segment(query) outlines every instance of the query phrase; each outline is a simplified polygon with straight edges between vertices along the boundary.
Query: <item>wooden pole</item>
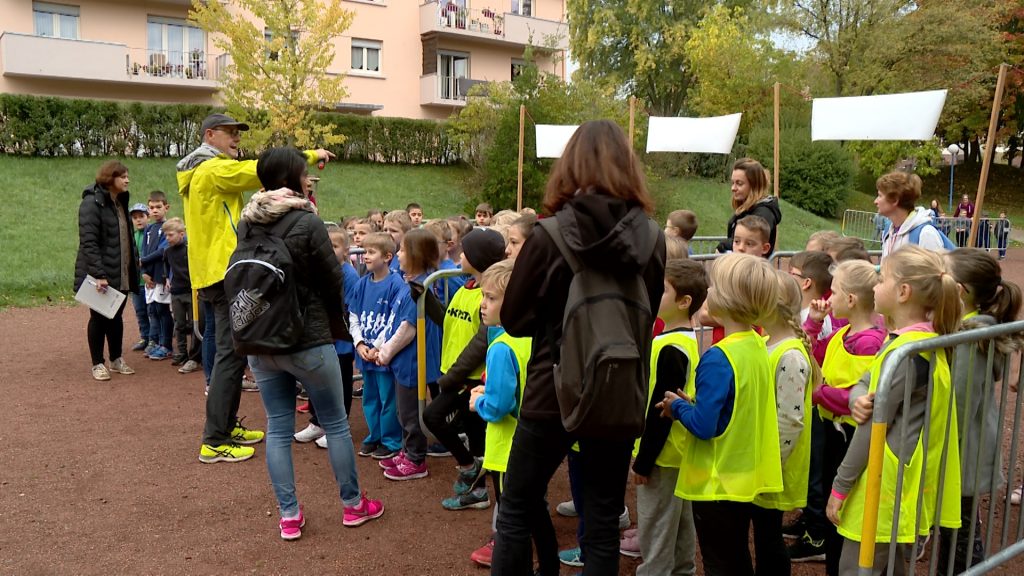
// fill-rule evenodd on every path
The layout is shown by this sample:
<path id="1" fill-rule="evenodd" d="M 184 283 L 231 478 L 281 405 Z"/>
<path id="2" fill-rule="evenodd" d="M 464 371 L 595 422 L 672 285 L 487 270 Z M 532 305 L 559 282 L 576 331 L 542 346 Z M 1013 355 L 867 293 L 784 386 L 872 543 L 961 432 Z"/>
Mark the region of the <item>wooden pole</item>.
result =
<path id="1" fill-rule="evenodd" d="M 636 100 L 636 96 L 631 96 L 629 102 L 629 134 L 628 132 L 630 147 L 633 148 L 634 144 L 635 108 Z"/>
<path id="2" fill-rule="evenodd" d="M 977 195 L 968 244 L 969 248 L 975 246 L 982 211 L 989 173 L 997 142 L 997 126 L 1008 68 L 1008 64 L 1002 63 L 999 69 L 997 82 L 986 140 L 986 147 L 983 159 L 983 163 L 979 182 Z"/>
<path id="3" fill-rule="evenodd" d="M 779 198 L 780 194 L 779 183 L 780 161 L 780 82 L 774 83 L 774 137 L 773 160 L 773 195 Z"/>
<path id="4" fill-rule="evenodd" d="M 525 104 L 520 106 L 519 133 L 518 168 L 517 183 L 517 211 L 521 211 L 523 207 L 523 167 L 524 149 L 525 119 L 526 109 Z"/>

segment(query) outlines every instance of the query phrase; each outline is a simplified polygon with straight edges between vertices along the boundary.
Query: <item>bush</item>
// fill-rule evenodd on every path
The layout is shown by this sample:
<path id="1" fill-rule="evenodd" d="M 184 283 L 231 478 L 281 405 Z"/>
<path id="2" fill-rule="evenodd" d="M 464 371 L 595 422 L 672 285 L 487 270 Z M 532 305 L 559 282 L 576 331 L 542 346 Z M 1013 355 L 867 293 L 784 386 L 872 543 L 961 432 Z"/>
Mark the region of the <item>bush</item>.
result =
<path id="1" fill-rule="evenodd" d="M 0 94 L 0 153 L 42 156 L 101 156 L 178 157 L 199 145 L 199 130 L 203 119 L 218 108 L 192 104 L 152 104 L 137 102 L 119 102 L 12 94 Z M 313 116 L 313 122 L 333 123 L 348 139 L 335 153 L 348 160 L 399 164 L 447 164 L 459 161 L 458 147 L 449 138 L 443 122 L 329 113 L 318 113 Z"/>
<path id="2" fill-rule="evenodd" d="M 831 218 L 837 216 L 853 186 L 855 171 L 854 157 L 837 142 L 811 142 L 809 120 L 802 112 L 800 117 L 783 117 L 780 135 L 780 196 L 788 201 L 819 216 Z M 752 130 L 748 150 L 750 156 L 762 162 L 768 170 L 773 170 L 773 130 L 770 121 Z"/>

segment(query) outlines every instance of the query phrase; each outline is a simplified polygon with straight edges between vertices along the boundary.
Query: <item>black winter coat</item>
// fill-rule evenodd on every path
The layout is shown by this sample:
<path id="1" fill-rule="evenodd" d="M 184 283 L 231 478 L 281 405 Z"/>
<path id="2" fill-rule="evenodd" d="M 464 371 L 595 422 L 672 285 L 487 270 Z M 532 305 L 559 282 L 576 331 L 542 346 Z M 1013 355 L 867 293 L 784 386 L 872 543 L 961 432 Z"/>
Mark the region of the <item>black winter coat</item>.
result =
<path id="1" fill-rule="evenodd" d="M 129 196 L 127 192 L 120 194 L 115 203 L 108 191 L 99 184 L 95 184 L 83 191 L 79 212 L 79 245 L 75 267 L 74 289 L 77 293 L 87 274 L 99 279 L 106 279 L 112 288 L 121 289 L 124 285 L 121 276 L 121 265 L 122 251 L 126 250 L 130 254 L 128 269 L 129 275 L 126 292 L 136 293 L 139 288 L 139 254 L 135 244 L 131 217 L 128 210 L 129 204 Z M 121 210 L 125 218 L 127 229 L 127 245 L 122 245 L 117 210 Z"/>
<path id="2" fill-rule="evenodd" d="M 347 319 L 344 312 L 343 279 L 340 266 L 335 255 L 323 221 L 315 214 L 307 211 L 298 219 L 284 238 L 285 243 L 293 260 L 293 269 L 299 303 L 303 308 L 304 334 L 293 351 L 300 351 L 324 344 L 333 344 L 335 339 L 352 341 L 347 328 Z M 258 226 L 250 222 L 244 223 L 248 226 Z"/>

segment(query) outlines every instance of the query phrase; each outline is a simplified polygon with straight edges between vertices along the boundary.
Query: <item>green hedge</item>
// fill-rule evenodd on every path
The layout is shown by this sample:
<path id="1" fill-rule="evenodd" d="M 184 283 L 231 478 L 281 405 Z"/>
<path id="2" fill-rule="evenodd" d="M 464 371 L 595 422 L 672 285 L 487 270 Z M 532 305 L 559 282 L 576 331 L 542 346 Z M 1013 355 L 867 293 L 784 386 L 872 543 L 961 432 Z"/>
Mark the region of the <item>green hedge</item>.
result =
<path id="1" fill-rule="evenodd" d="M 204 117 L 218 109 L 211 106 L 191 104 L 155 104 L 62 98 L 0 93 L 0 153 L 40 156 L 99 156 L 174 157 L 182 155 L 199 144 L 199 128 Z M 329 113 L 316 113 L 312 122 L 334 124 L 339 132 L 347 136 L 346 142 L 334 151 L 341 157 L 353 161 L 399 164 L 450 164 L 461 160 L 457 146 L 449 139 L 443 122 Z"/>

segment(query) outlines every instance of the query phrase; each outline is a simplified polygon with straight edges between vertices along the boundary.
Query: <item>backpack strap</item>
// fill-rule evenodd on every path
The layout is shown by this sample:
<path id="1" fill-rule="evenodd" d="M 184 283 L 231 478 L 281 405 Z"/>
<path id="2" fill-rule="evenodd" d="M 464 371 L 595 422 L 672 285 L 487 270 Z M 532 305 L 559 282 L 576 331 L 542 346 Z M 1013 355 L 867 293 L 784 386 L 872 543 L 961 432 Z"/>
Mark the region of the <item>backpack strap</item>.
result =
<path id="1" fill-rule="evenodd" d="M 552 239 L 559 251 L 568 263 L 574 274 L 579 273 L 583 268 L 582 264 L 573 250 L 568 247 L 561 233 L 556 217 L 551 217 L 540 220 L 540 224 Z"/>

